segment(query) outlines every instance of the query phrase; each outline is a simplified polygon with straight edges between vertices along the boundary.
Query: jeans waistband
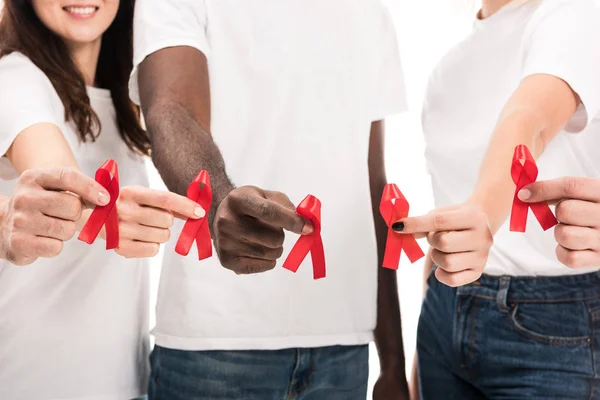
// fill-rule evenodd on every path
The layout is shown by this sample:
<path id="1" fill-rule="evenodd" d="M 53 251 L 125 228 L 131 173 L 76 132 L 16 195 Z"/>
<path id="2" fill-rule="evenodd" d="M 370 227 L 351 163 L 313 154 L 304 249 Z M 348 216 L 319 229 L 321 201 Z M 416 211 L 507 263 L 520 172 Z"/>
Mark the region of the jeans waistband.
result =
<path id="1" fill-rule="evenodd" d="M 478 281 L 457 289 L 457 295 L 468 295 L 495 300 L 502 299 L 504 304 L 514 302 L 557 302 L 590 300 L 600 298 L 600 271 L 586 274 L 551 277 L 519 277 L 483 275 Z"/>

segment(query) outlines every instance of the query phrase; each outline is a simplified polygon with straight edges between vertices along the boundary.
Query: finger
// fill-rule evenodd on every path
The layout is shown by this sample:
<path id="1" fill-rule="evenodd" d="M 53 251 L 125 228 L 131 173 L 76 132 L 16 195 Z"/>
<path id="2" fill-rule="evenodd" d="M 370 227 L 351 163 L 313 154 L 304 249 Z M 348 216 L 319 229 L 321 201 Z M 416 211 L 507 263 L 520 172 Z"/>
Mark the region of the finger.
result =
<path id="1" fill-rule="evenodd" d="M 454 231 L 470 229 L 474 228 L 473 215 L 469 215 L 468 210 L 463 208 L 446 211 L 441 211 L 437 210 L 426 215 L 414 217 L 410 217 L 403 219 L 392 226 L 393 230 L 403 233 L 411 234 L 418 233 L 426 233 L 436 231 Z"/>
<path id="2" fill-rule="evenodd" d="M 282 229 L 273 227 L 253 218 L 243 216 L 239 220 L 235 220 L 227 218 L 220 218 L 217 222 L 217 227 L 218 231 L 223 233 L 228 236 L 237 238 L 243 241 L 274 249 L 282 247 L 285 239 L 285 235 Z"/>
<path id="3" fill-rule="evenodd" d="M 454 273 L 470 269 L 474 269 L 475 265 L 473 260 L 476 256 L 474 252 L 452 253 L 445 253 L 433 248 L 431 254 L 431 258 L 435 265 L 444 270 L 451 273 Z"/>
<path id="4" fill-rule="evenodd" d="M 258 219 L 263 222 L 273 226 L 282 228 L 288 231 L 298 234 L 310 234 L 313 228 L 307 220 L 296 213 L 295 209 L 284 206 L 278 203 L 253 194 L 247 195 L 245 194 L 241 196 L 236 196 L 231 199 L 232 205 L 235 209 L 244 214 Z"/>
<path id="5" fill-rule="evenodd" d="M 270 261 L 274 261 L 280 258 L 283 253 L 283 247 L 275 248 L 270 248 L 252 243 L 244 242 L 240 241 L 236 238 L 225 235 L 220 235 L 217 245 L 219 249 L 228 253 L 233 254 L 237 257 L 260 259 Z"/>
<path id="6" fill-rule="evenodd" d="M 600 255 L 598 252 L 590 250 L 584 250 L 578 251 L 570 250 L 564 247 L 559 245 L 556 249 L 556 255 L 559 261 L 566 266 L 570 268 L 576 269 L 592 267 L 596 267 L 600 266 Z"/>
<path id="7" fill-rule="evenodd" d="M 247 275 L 267 272 L 276 267 L 276 261 L 243 257 L 228 257 L 226 256 L 221 260 L 224 267 L 231 270 L 239 275 Z"/>
<path id="8" fill-rule="evenodd" d="M 119 209 L 119 217 L 122 221 L 140 224 L 145 226 L 165 229 L 170 228 L 173 224 L 174 218 L 172 214 L 166 210 L 147 206 L 141 206 L 137 204 L 128 202 L 122 205 Z"/>
<path id="9" fill-rule="evenodd" d="M 16 239 L 12 240 L 10 248 L 14 257 L 23 256 L 33 258 L 38 258 L 42 257 L 47 258 L 52 258 L 58 256 L 61 252 L 63 248 L 63 242 L 60 240 L 44 237 L 28 235 L 19 235 Z"/>
<path id="10" fill-rule="evenodd" d="M 61 241 L 67 241 L 74 237 L 76 230 L 76 224 L 72 221 L 68 221 L 50 217 L 43 215 L 41 215 L 34 219 L 28 219 L 27 222 L 21 223 L 15 221 L 15 225 L 22 225 L 18 227 L 26 230 L 37 236 L 60 240 Z"/>
<path id="11" fill-rule="evenodd" d="M 556 179 L 536 182 L 523 188 L 518 195 L 521 200 L 527 202 L 538 202 L 565 199 L 576 199 L 596 202 L 600 201 L 600 180 L 583 177 L 563 177 Z"/>
<path id="12" fill-rule="evenodd" d="M 167 242 L 170 237 L 170 230 L 161 228 L 150 227 L 133 223 L 124 223 L 119 225 L 119 230 L 120 236 L 126 239 L 143 242 L 162 244 Z"/>
<path id="13" fill-rule="evenodd" d="M 118 254 L 127 258 L 150 258 L 155 256 L 159 253 L 160 249 L 160 245 L 156 243 L 134 241 L 127 239 L 121 239 L 119 243 L 119 248 L 115 250 Z"/>
<path id="14" fill-rule="evenodd" d="M 564 224 L 591 227 L 600 227 L 600 204 L 586 201 L 568 199 L 566 200 L 560 201 L 556 207 L 556 217 L 559 222 Z"/>
<path id="15" fill-rule="evenodd" d="M 465 230 L 461 231 L 455 231 L 433 232 L 427 236 L 429 244 L 435 249 L 439 250 L 446 253 L 457 253 L 474 251 L 488 245 L 491 241 L 491 235 L 472 230 Z"/>
<path id="16" fill-rule="evenodd" d="M 79 196 L 83 199 L 92 203 L 100 206 L 108 204 L 110 200 L 110 196 L 104 187 L 91 178 L 85 175 L 81 172 L 72 168 L 60 168 L 37 169 L 30 174 L 34 174 L 34 181 L 40 186 L 46 189 L 69 191 Z"/>
<path id="17" fill-rule="evenodd" d="M 206 215 L 206 211 L 200 205 L 186 197 L 170 192 L 140 187 L 129 187 L 129 191 L 127 194 L 132 200 L 138 204 L 170 211 L 186 217 L 195 219 L 202 218 Z"/>
<path id="18" fill-rule="evenodd" d="M 554 231 L 554 235 L 558 244 L 570 250 L 577 250 L 596 249 L 600 243 L 600 233 L 596 230 L 591 228 L 559 224 Z"/>
<path id="19" fill-rule="evenodd" d="M 81 199 L 69 193 L 65 192 L 47 191 L 45 190 L 38 193 L 35 200 L 38 206 L 38 209 L 44 214 L 48 216 L 70 221 L 78 221 L 81 217 L 83 207 Z"/>
<path id="20" fill-rule="evenodd" d="M 477 271 L 471 270 L 466 270 L 454 273 L 449 273 L 439 268 L 435 271 L 435 275 L 439 282 L 451 287 L 456 287 L 466 285 L 476 281 L 481 277 L 481 273 Z"/>

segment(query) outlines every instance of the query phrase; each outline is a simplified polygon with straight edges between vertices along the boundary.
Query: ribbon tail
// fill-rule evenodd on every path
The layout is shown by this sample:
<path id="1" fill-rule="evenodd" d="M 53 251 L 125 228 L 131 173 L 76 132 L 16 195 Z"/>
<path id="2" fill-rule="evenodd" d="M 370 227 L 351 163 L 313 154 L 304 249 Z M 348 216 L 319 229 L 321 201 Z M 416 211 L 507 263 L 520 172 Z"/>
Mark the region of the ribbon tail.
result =
<path id="1" fill-rule="evenodd" d="M 208 226 L 208 223 L 206 222 L 206 218 L 204 218 L 201 225 L 196 238 L 196 245 L 197 247 L 199 260 L 209 259 L 212 255 L 212 243 Z"/>
<path id="2" fill-rule="evenodd" d="M 510 231 L 515 232 L 525 232 L 526 228 L 529 205 L 519 200 L 515 193 L 511 214 L 510 223 Z"/>
<path id="3" fill-rule="evenodd" d="M 414 263 L 420 259 L 425 256 L 425 255 L 421 248 L 417 242 L 413 235 L 406 235 L 403 240 L 402 248 L 409 259 L 411 263 Z"/>
<path id="4" fill-rule="evenodd" d="M 292 249 L 284 263 L 283 268 L 287 269 L 293 272 L 297 272 L 298 269 L 304 259 L 308 254 L 312 246 L 314 239 L 312 233 L 311 235 L 301 236 Z"/>
<path id="5" fill-rule="evenodd" d="M 314 240 L 312 247 L 310 249 L 313 266 L 313 278 L 316 280 L 321 279 L 326 277 L 326 268 L 324 250 L 323 243 L 321 237 Z"/>
<path id="6" fill-rule="evenodd" d="M 199 220 L 188 219 L 185 223 L 179 238 L 176 244 L 175 251 L 179 254 L 183 256 L 187 256 L 191 249 L 200 227 L 199 224 Z"/>
<path id="7" fill-rule="evenodd" d="M 78 239 L 88 244 L 94 244 L 95 240 L 99 234 L 104 223 L 105 217 L 104 213 L 100 214 L 99 211 L 101 211 L 98 207 L 92 213 L 87 222 L 82 229 L 78 237 Z"/>
<path id="8" fill-rule="evenodd" d="M 539 203 L 535 203 L 530 205 L 532 211 L 542 227 L 544 231 L 548 230 L 558 224 L 558 222 L 547 203 L 543 202 Z"/>
<path id="9" fill-rule="evenodd" d="M 389 229 L 386 244 L 383 262 L 382 265 L 385 268 L 394 270 L 398 270 L 401 252 L 402 250 L 402 238 L 397 235 L 393 230 Z"/>
<path id="10" fill-rule="evenodd" d="M 107 218 L 105 223 L 106 239 L 106 249 L 110 250 L 118 248 L 119 242 L 119 225 L 117 209 L 116 204 L 113 204 L 113 206 L 110 210 Z"/>

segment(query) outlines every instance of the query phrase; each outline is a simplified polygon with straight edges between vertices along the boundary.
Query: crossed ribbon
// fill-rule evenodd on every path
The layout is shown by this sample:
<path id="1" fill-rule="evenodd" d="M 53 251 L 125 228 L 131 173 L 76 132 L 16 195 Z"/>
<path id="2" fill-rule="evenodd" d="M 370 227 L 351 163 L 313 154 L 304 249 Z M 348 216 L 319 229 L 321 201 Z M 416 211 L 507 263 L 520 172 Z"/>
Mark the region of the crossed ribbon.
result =
<path id="1" fill-rule="evenodd" d="M 311 234 L 301 236 L 292 249 L 282 267 L 295 273 L 310 251 L 313 267 L 313 279 L 318 279 L 325 278 L 326 274 L 326 268 L 323 244 L 321 234 L 321 203 L 315 196 L 309 195 L 300 203 L 296 210 L 298 214 L 310 220 L 314 228 Z"/>
<path id="2" fill-rule="evenodd" d="M 534 159 L 526 145 L 518 145 L 515 149 L 511 169 L 511 175 L 516 187 L 512 209 L 510 223 L 510 231 L 517 232 L 525 232 L 529 207 L 545 231 L 558 224 L 557 220 L 546 202 L 530 203 L 525 203 L 518 198 L 519 191 L 524 187 L 535 182 L 538 176 L 538 169 Z"/>
<path id="3" fill-rule="evenodd" d="M 213 197 L 208 171 L 202 170 L 195 178 L 189 186 L 187 190 L 187 198 L 199 204 L 207 213 L 205 217 L 198 219 L 188 219 L 185 224 L 176 245 L 175 250 L 179 255 L 187 256 L 195 240 L 198 252 L 199 260 L 203 260 L 212 257 L 212 244 L 208 221 L 208 210 L 210 210 Z"/>
<path id="4" fill-rule="evenodd" d="M 383 263 L 383 267 L 389 269 L 398 270 L 401 253 L 403 250 L 411 262 L 411 264 L 425 256 L 413 235 L 407 234 L 403 234 L 396 232 L 392 229 L 392 225 L 397 221 L 408 216 L 409 210 L 409 204 L 399 189 L 396 184 L 387 184 L 384 189 L 380 205 L 380 212 L 388 227 L 388 233 Z"/>
<path id="5" fill-rule="evenodd" d="M 117 248 L 119 243 L 119 239 L 118 216 L 116 203 L 119 196 L 119 188 L 118 165 L 114 160 L 109 159 L 96 171 L 95 180 L 107 190 L 110 196 L 110 200 L 108 204 L 103 206 L 97 206 L 80 232 L 78 239 L 89 244 L 93 244 L 102 229 L 102 225 L 106 227 L 106 249 L 109 250 Z"/>

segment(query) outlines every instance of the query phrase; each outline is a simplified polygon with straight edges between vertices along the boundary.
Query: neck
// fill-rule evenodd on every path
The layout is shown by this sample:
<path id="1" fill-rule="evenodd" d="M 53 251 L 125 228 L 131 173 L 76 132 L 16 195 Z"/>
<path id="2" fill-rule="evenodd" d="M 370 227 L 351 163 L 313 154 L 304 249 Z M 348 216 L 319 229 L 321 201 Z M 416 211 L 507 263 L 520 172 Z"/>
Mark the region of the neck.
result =
<path id="1" fill-rule="evenodd" d="M 484 19 L 489 17 L 494 14 L 504 6 L 512 0 L 482 0 L 482 5 L 481 9 L 479 13 L 479 18 Z"/>
<path id="2" fill-rule="evenodd" d="M 74 43 L 68 44 L 69 51 L 77 67 L 82 75 L 87 86 L 94 86 L 96 73 L 101 47 L 101 39 L 99 39 L 91 43 L 80 44 Z"/>

